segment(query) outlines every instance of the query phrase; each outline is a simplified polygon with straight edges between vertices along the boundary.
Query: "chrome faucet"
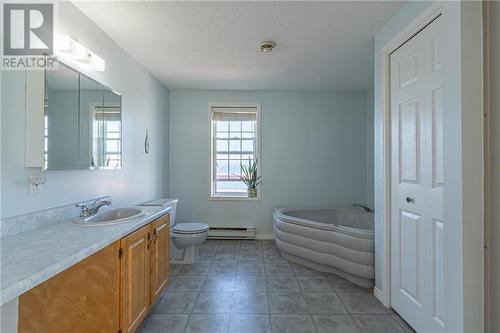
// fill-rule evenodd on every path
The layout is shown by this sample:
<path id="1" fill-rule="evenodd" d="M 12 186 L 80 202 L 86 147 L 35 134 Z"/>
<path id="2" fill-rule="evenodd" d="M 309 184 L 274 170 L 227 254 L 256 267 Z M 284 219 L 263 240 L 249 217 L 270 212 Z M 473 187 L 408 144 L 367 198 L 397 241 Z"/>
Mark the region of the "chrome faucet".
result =
<path id="1" fill-rule="evenodd" d="M 364 205 L 357 203 L 352 204 L 353 207 L 359 207 L 366 211 L 367 212 L 372 212 L 374 211 L 370 208 Z"/>
<path id="2" fill-rule="evenodd" d="M 102 200 L 98 199 L 93 202 L 94 203 L 88 204 L 77 204 L 74 206 L 81 208 L 80 218 L 81 217 L 87 217 L 96 214 L 101 207 L 106 206 L 110 206 L 111 204 L 111 200 Z"/>

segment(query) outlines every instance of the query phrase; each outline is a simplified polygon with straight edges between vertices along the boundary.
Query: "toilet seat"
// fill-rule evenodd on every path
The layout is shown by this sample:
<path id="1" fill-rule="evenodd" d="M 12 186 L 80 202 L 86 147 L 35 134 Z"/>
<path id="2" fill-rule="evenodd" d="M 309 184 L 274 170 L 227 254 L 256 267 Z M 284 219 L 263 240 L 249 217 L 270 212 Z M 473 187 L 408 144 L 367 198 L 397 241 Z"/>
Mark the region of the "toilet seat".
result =
<path id="1" fill-rule="evenodd" d="M 193 235 L 194 234 L 198 234 L 208 232 L 209 228 L 207 224 L 199 223 L 180 223 L 175 225 L 172 229 L 172 233 L 177 234 L 183 234 L 187 235 L 189 234 Z"/>

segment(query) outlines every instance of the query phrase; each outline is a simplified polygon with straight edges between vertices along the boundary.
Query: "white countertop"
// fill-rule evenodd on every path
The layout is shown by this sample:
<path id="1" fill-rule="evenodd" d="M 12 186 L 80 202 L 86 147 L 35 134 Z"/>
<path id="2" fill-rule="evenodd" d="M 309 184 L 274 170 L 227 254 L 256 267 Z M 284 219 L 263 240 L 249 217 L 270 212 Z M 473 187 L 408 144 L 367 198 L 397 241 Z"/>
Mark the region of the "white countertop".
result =
<path id="1" fill-rule="evenodd" d="M 83 226 L 75 224 L 68 220 L 58 222 L 2 238 L 0 242 L 0 268 L 0 305 L 4 304 L 100 250 L 152 221 L 167 212 L 169 207 L 146 207 L 148 213 L 144 216 L 133 219 L 125 223 L 103 226 Z"/>

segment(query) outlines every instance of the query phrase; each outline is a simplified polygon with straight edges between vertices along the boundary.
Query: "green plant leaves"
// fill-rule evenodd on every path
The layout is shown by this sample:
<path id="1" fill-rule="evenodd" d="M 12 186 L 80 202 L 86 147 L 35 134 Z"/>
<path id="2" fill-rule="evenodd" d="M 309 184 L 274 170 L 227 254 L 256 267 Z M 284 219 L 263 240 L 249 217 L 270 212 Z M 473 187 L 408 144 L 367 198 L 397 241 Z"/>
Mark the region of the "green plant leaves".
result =
<path id="1" fill-rule="evenodd" d="M 247 187 L 249 189 L 255 189 L 261 182 L 261 177 L 257 175 L 258 164 L 258 160 L 256 158 L 252 164 L 250 157 L 248 166 L 246 165 L 241 165 L 242 175 L 240 178 L 244 183 Z"/>

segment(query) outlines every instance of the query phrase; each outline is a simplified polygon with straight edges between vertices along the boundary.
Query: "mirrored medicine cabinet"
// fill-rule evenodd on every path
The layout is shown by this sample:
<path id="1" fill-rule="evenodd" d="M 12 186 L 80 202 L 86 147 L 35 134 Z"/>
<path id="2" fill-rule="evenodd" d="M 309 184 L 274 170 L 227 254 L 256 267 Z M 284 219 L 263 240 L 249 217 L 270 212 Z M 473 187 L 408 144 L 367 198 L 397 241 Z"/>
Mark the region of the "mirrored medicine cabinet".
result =
<path id="1" fill-rule="evenodd" d="M 56 68 L 43 71 L 28 71 L 26 79 L 27 150 L 26 167 L 39 167 L 44 170 L 106 169 L 120 169 L 122 165 L 122 106 L 120 94 L 62 62 L 58 62 Z M 39 107 L 39 95 L 42 95 L 43 105 Z"/>

